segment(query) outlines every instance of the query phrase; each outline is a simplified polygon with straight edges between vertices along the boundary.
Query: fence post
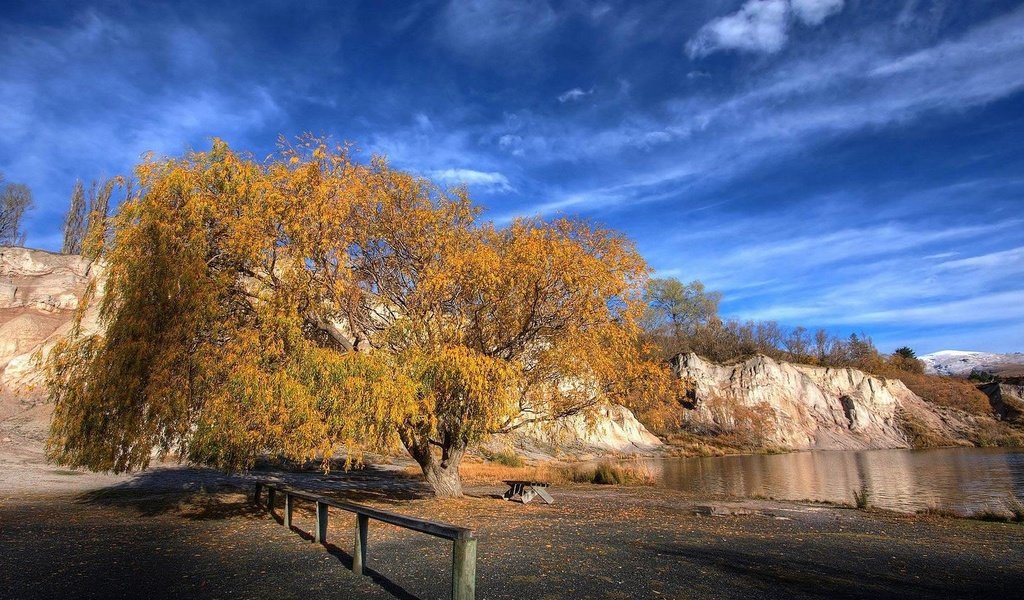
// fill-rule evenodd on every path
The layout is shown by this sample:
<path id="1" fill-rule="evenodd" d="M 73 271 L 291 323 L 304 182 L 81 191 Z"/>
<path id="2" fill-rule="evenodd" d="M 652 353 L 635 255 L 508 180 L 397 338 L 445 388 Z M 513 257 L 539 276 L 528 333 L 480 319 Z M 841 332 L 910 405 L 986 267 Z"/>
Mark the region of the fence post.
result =
<path id="1" fill-rule="evenodd" d="M 452 582 L 452 600 L 475 600 L 476 549 L 477 540 L 473 538 L 462 538 L 454 540 Z"/>
<path id="2" fill-rule="evenodd" d="M 271 513 L 273 513 L 275 500 L 276 491 L 274 487 L 268 487 L 267 510 Z"/>
<path id="3" fill-rule="evenodd" d="M 316 517 L 317 523 L 314 540 L 317 543 L 325 544 L 327 539 L 328 517 L 328 504 L 318 501 L 316 503 Z"/>
<path id="4" fill-rule="evenodd" d="M 293 496 L 289 493 L 285 491 L 285 505 L 283 519 L 283 523 L 286 528 L 291 528 L 292 523 L 293 503 Z"/>
<path id="5" fill-rule="evenodd" d="M 255 485 L 254 497 L 253 500 L 254 504 L 259 505 L 259 500 L 261 495 L 262 487 L 262 483 L 257 482 Z"/>
<path id="6" fill-rule="evenodd" d="M 369 517 L 361 514 L 356 513 L 356 522 L 353 551 L 353 572 L 358 575 L 364 575 L 367 555 L 367 542 Z"/>

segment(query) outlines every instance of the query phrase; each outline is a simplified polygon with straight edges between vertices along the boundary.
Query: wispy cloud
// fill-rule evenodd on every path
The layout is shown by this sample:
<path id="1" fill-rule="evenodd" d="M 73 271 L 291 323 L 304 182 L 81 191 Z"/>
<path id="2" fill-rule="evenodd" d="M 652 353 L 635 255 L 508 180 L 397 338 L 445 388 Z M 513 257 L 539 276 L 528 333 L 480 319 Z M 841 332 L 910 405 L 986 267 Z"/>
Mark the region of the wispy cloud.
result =
<path id="1" fill-rule="evenodd" d="M 499 58 L 503 61 L 511 49 L 523 56 L 535 50 L 537 42 L 549 33 L 559 23 L 559 14 L 544 0 L 525 0 L 518 2 L 505 2 L 501 0 L 450 0 L 439 19 L 438 37 L 442 43 L 463 57 L 474 61 Z"/>
<path id="2" fill-rule="evenodd" d="M 447 169 L 434 171 L 430 174 L 432 178 L 448 185 L 458 185 L 463 184 L 474 188 L 505 192 L 513 191 L 513 187 L 506 176 L 498 172 L 485 172 L 469 169 L 461 168 L 457 169 Z"/>
<path id="3" fill-rule="evenodd" d="M 205 37 L 187 24 L 170 21 L 146 34 L 93 9 L 81 12 L 68 29 L 43 37 L 7 26 L 0 36 L 0 71 L 6 74 L 0 85 L 0 138 L 0 166 L 31 186 L 37 199 L 37 209 L 29 214 L 27 224 L 33 243 L 52 246 L 60 232 L 52 223 L 59 219 L 75 178 L 87 179 L 126 173 L 144 152 L 179 153 L 193 145 L 202 146 L 215 134 L 243 144 L 244 134 L 272 123 L 284 113 L 272 92 L 261 84 L 237 87 L 218 80 L 205 70 L 217 54 Z M 150 79 L 137 77 L 136 72 L 150 70 L 171 80 L 188 79 L 202 86 L 153 86 Z"/>
<path id="4" fill-rule="evenodd" d="M 597 132 L 534 117 L 515 132 L 515 150 L 542 149 L 541 156 L 588 158 L 598 156 L 615 156 L 638 149 L 658 149 L 634 174 L 609 185 L 567 192 L 571 205 L 584 204 L 591 197 L 599 208 L 615 204 L 630 205 L 659 194 L 656 188 L 727 179 L 771 160 L 775 161 L 826 140 L 890 124 L 904 124 L 933 113 L 963 111 L 1002 99 L 1024 88 L 1024 9 L 1017 10 L 966 31 L 962 36 L 919 51 L 903 53 L 889 47 L 877 32 L 869 31 L 809 56 L 795 58 L 760 76 L 727 97 L 686 96 L 667 101 L 669 117 L 656 119 L 635 115 L 627 122 Z M 524 213 L 564 208 L 564 200 L 525 208 Z"/>
<path id="5" fill-rule="evenodd" d="M 560 103 L 564 103 L 572 101 L 577 101 L 593 93 L 593 89 L 585 91 L 580 88 L 573 88 L 558 95 L 557 99 Z"/>

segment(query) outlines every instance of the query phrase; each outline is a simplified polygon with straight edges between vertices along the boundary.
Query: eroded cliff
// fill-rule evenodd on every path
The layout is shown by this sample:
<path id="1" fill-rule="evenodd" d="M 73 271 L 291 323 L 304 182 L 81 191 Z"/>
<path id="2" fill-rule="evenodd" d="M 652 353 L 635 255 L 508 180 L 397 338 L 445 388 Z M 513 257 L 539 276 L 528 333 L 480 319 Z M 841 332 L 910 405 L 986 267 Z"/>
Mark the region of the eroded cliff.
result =
<path id="1" fill-rule="evenodd" d="M 721 365 L 706 361 L 694 354 L 682 354 L 673 361 L 674 370 L 692 389 L 692 408 L 686 412 L 687 425 L 694 430 L 744 431 L 757 445 L 787 450 L 905 448 L 915 445 L 915 431 L 924 430 L 939 444 L 966 443 L 973 424 L 971 416 L 928 404 L 897 380 L 880 378 L 852 368 L 829 368 L 780 362 L 762 355 L 735 364 Z"/>

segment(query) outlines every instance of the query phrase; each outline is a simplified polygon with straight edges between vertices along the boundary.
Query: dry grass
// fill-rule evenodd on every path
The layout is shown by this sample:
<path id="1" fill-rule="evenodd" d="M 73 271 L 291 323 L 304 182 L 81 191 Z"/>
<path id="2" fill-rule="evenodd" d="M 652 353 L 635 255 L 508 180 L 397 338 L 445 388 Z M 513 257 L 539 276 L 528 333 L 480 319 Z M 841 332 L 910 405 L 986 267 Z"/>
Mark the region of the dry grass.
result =
<path id="1" fill-rule="evenodd" d="M 1002 510 L 987 508 L 969 515 L 968 518 L 985 521 L 1003 522 L 1020 523 L 1024 523 L 1024 501 L 1015 494 L 1011 492 L 1004 501 Z"/>
<path id="2" fill-rule="evenodd" d="M 507 480 L 525 480 L 548 481 L 555 483 L 566 483 L 570 481 L 565 475 L 564 466 L 544 464 L 538 465 L 525 465 L 517 467 L 491 462 L 471 462 L 465 461 L 460 467 L 460 471 L 463 481 L 468 483 L 494 485 L 499 484 Z"/>
<path id="3" fill-rule="evenodd" d="M 901 381 L 914 393 L 929 402 L 939 405 L 955 408 L 976 416 L 989 416 L 993 413 L 988 397 L 969 382 L 949 377 L 912 373 L 904 371 L 899 371 L 894 375 Z"/>
<path id="4" fill-rule="evenodd" d="M 535 465 L 510 466 L 494 462 L 471 462 L 467 460 L 459 468 L 464 483 L 480 485 L 499 485 L 508 480 L 525 480 L 544 481 L 557 484 L 582 483 L 621 485 L 652 485 L 655 479 L 650 470 L 640 463 L 629 464 L 607 461 L 591 464 L 544 463 Z M 411 467 L 406 470 L 411 475 L 420 475 L 419 467 Z"/>
<path id="5" fill-rule="evenodd" d="M 870 494 L 868 488 L 863 488 L 859 491 L 857 490 L 853 490 L 854 502 L 855 507 L 862 510 L 869 508 L 870 502 Z"/>
<path id="6" fill-rule="evenodd" d="M 512 450 L 505 450 L 507 451 L 493 452 L 483 452 L 484 457 L 487 461 L 510 467 L 523 467 L 525 464 L 522 458 Z"/>
<path id="7" fill-rule="evenodd" d="M 935 448 L 955 445 L 955 441 L 934 431 L 916 415 L 911 412 L 898 408 L 898 424 L 910 442 L 913 448 Z"/>
<path id="8" fill-rule="evenodd" d="M 928 507 L 917 511 L 917 514 L 925 516 L 930 516 L 944 518 L 961 518 L 962 515 L 952 510 L 939 507 L 935 505 L 929 505 Z"/>
<path id="9" fill-rule="evenodd" d="M 576 483 L 589 483 L 607 485 L 653 485 L 655 479 L 650 470 L 640 463 L 632 464 L 623 464 L 603 461 L 594 465 L 572 466 L 567 469 L 567 473 L 570 480 Z"/>

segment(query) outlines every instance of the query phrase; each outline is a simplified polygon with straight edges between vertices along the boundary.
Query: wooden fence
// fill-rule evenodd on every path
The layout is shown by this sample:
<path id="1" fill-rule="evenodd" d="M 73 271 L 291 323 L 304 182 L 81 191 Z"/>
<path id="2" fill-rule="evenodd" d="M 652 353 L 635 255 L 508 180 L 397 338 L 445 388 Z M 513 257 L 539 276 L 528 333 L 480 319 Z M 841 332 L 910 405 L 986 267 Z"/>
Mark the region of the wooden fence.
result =
<path id="1" fill-rule="evenodd" d="M 372 519 L 453 541 L 452 583 L 451 596 L 452 600 L 473 600 L 475 596 L 476 540 L 471 529 L 464 528 L 403 515 L 350 502 L 326 497 L 295 489 L 281 484 L 266 482 L 256 482 L 253 502 L 259 505 L 262 489 L 267 489 L 266 507 L 273 513 L 277 493 L 283 494 L 284 500 L 283 525 L 291 528 L 294 502 L 298 499 L 315 503 L 316 511 L 316 524 L 313 534 L 315 543 L 326 543 L 328 527 L 328 508 L 332 507 L 355 514 L 352 570 L 358 575 L 364 575 L 367 558 L 367 540 L 369 520 Z"/>

